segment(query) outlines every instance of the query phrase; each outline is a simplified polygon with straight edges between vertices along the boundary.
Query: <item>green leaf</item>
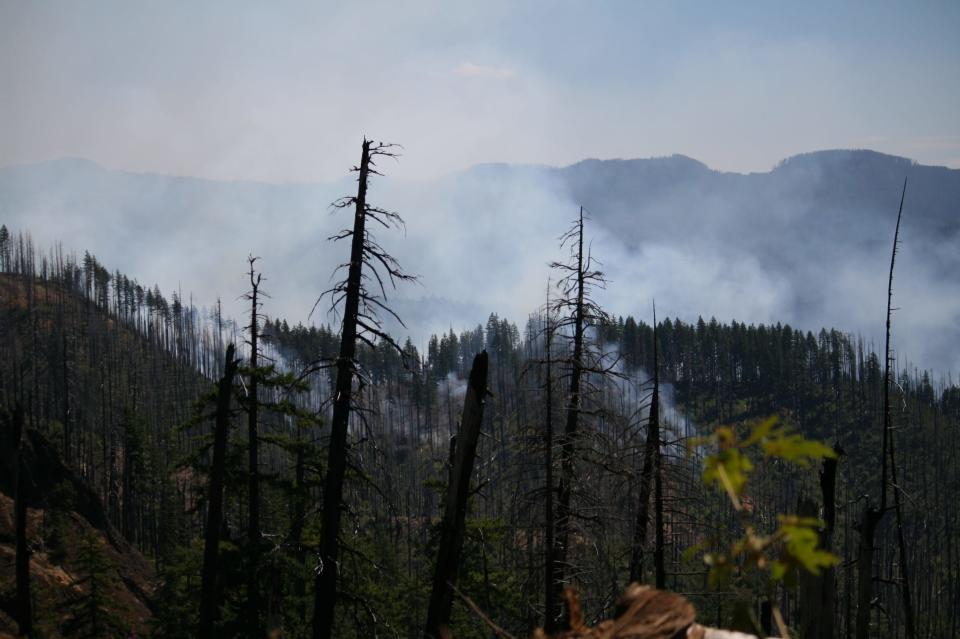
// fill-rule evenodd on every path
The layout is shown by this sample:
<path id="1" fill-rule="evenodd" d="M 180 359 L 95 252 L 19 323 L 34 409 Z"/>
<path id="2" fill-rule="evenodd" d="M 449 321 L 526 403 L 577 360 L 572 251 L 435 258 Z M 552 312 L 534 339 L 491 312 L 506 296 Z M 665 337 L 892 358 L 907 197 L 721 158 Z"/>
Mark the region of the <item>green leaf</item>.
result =
<path id="1" fill-rule="evenodd" d="M 767 437 L 779 420 L 778 416 L 771 416 L 756 425 L 750 435 L 741 445 L 745 447 L 755 444 Z"/>
<path id="2" fill-rule="evenodd" d="M 785 548 L 787 556 L 798 565 L 814 575 L 820 574 L 821 569 L 829 567 L 838 563 L 839 559 L 831 553 L 817 548 L 819 537 L 817 531 L 811 526 L 784 524 L 781 528 L 786 543 Z"/>
<path id="3" fill-rule="evenodd" d="M 785 429 L 777 432 L 774 437 L 763 441 L 762 448 L 767 456 L 775 457 L 803 465 L 812 460 L 817 460 L 825 458 L 836 458 L 836 453 L 832 448 L 816 440 L 809 440 L 796 433 L 787 433 Z"/>
<path id="4" fill-rule="evenodd" d="M 703 480 L 708 485 L 716 483 L 724 490 L 731 489 L 736 496 L 740 495 L 749 475 L 753 468 L 752 461 L 737 448 L 729 448 L 707 458 L 703 474 Z M 729 488 L 724 481 L 724 475 L 729 482 Z"/>
<path id="5" fill-rule="evenodd" d="M 771 561 L 771 579 L 775 582 L 781 581 L 787 573 L 789 566 L 787 563 L 777 560 Z"/>

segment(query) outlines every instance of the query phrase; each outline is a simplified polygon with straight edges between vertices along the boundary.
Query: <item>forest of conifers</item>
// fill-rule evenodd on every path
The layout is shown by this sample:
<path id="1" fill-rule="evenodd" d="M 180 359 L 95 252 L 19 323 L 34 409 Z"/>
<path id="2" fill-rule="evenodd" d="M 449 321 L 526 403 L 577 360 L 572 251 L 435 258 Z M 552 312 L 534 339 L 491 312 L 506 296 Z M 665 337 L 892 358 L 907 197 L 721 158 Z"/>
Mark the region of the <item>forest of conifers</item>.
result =
<path id="1" fill-rule="evenodd" d="M 642 318 L 610 316 L 590 296 L 604 280 L 584 248 L 590 229 L 581 212 L 558 246 L 554 280 L 522 326 L 491 313 L 485 325 L 432 337 L 422 353 L 410 341 L 395 343 L 376 319 L 390 313 L 386 294 L 407 276 L 359 222 L 390 228 L 398 219 L 365 201 L 367 157 L 390 149 L 365 144 L 358 193 L 340 202 L 354 224 L 322 250 L 343 252 L 343 278 L 317 308 L 337 307 L 329 325 L 293 326 L 270 311 L 270 266 L 254 258 L 228 268 L 249 268 L 248 317 L 233 320 L 201 312 L 179 292 L 168 296 L 84 255 L 35 247 L 27 230 L 0 232 L 0 417 L 4 441 L 0 458 L 0 630 L 34 636 L 307 637 L 531 636 L 538 627 L 564 632 L 563 586 L 577 589 L 588 625 L 615 616 L 616 601 L 633 580 L 684 595 L 696 608 L 700 624 L 776 634 L 781 622 L 803 637 L 957 637 L 960 561 L 956 497 L 960 492 L 960 388 L 925 371 L 885 365 L 885 350 L 839 330 L 654 318 L 653 311 Z M 788 432 L 825 443 L 837 456 L 746 453 L 753 463 L 745 487 L 728 492 L 703 479 L 724 425 L 743 439 L 772 417 Z M 792 565 L 776 580 L 730 547 L 745 535 L 769 535 L 791 513 L 813 517 L 819 545 L 837 557 L 814 571 Z M 725 551 L 731 564 L 726 579 L 717 579 L 716 562 Z M 318 272 L 315 298 L 331 275 Z M 450 581 L 441 575 L 443 562 L 454 562 Z M 448 505 L 463 509 L 462 529 Z M 480 431 L 464 432 L 475 418 Z"/>

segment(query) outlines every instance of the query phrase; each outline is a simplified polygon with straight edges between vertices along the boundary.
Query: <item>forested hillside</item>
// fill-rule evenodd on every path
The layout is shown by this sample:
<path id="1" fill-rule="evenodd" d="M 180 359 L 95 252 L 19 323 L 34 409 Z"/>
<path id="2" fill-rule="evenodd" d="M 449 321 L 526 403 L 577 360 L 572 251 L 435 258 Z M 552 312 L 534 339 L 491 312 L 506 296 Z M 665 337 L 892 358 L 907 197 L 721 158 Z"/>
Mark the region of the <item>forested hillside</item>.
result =
<path id="1" fill-rule="evenodd" d="M 124 0 L 0 0 L 0 639 L 960 639 L 960 1 L 896 2 L 617 1 L 131 2 Z"/>
<path id="2" fill-rule="evenodd" d="M 568 285 L 548 293 L 521 327 L 493 313 L 476 329 L 433 336 L 422 353 L 409 341 L 398 345 L 359 309 L 361 330 L 349 372 L 355 380 L 344 444 L 333 636 L 420 636 L 429 613 L 435 559 L 445 541 L 444 504 L 462 453 L 456 444 L 464 402 L 478 401 L 467 381 L 475 355 L 485 351 L 489 363 L 470 485 L 449 628 L 452 637 L 489 636 L 490 630 L 465 601 L 517 637 L 544 626 L 557 628 L 562 584 L 576 586 L 590 622 L 611 617 L 619 594 L 635 578 L 686 595 L 709 624 L 749 629 L 744 610 L 769 631 L 772 608 L 795 630 L 825 621 L 833 636 L 905 636 L 955 636 L 960 604 L 956 495 L 960 485 L 960 388 L 925 371 L 894 367 L 891 437 L 901 528 L 887 515 L 876 535 L 867 624 L 859 626 L 861 511 L 878 498 L 883 441 L 884 358 L 857 336 L 826 328 L 816 333 L 775 325 L 612 317 L 592 301 L 589 285 L 603 280 L 583 248 L 587 228 L 582 216 L 557 252 L 556 270 Z M 196 636 L 197 624 L 218 636 L 315 636 L 326 553 L 323 539 L 343 342 L 336 328 L 295 324 L 274 316 L 251 257 L 247 319 L 232 323 L 215 312 L 206 318 L 177 292 L 169 295 L 99 263 L 94 256 L 36 249 L 29 236 L 3 230 L 0 248 L 0 387 L 4 432 L 14 443 L 3 456 L 3 504 L 25 503 L 27 525 L 4 524 L 3 622 L 11 634 L 25 615 L 12 569 L 19 542 L 29 549 L 35 636 Z M 743 533 L 746 512 L 761 535 L 775 529 L 778 514 L 797 513 L 820 517 L 819 543 L 839 558 L 814 581 L 798 572 L 769 590 L 750 576 L 717 583 L 703 556 L 717 556 Z M 701 478 L 711 453 L 702 440 L 727 424 L 741 431 L 771 416 L 808 438 L 826 442 L 840 454 L 833 470 L 788 464 L 785 457 L 754 455 L 752 478 L 736 507 Z M 211 486 L 222 485 L 219 525 L 211 529 Z M 359 300 L 372 308 L 381 298 L 361 287 Z M 205 620 L 202 608 L 209 596 L 215 611 Z M 382 265 L 402 274 L 386 254 Z M 86 539 L 78 549 L 63 536 Z M 209 567 L 211 531 L 216 561 Z"/>

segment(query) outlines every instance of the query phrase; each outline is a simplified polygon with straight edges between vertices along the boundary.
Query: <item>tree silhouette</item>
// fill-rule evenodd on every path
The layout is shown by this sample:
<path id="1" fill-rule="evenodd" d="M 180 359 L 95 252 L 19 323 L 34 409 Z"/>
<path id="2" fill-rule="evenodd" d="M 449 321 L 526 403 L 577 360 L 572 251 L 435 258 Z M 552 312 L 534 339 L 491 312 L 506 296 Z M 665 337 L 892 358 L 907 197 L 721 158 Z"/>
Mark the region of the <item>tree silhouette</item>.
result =
<path id="1" fill-rule="evenodd" d="M 653 320 L 653 366 L 652 389 L 648 415 L 647 432 L 640 475 L 640 487 L 630 568 L 630 580 L 643 583 L 644 579 L 644 552 L 649 524 L 649 512 L 651 489 L 654 495 L 654 530 L 655 544 L 654 563 L 656 588 L 665 588 L 662 476 L 662 460 L 660 426 L 660 404 L 659 355 L 657 337 L 656 310 L 654 305 Z"/>
<path id="2" fill-rule="evenodd" d="M 561 274 L 557 286 L 561 295 L 553 301 L 553 311 L 557 316 L 555 328 L 556 335 L 567 340 L 570 354 L 564 361 L 568 377 L 568 388 L 564 431 L 559 439 L 560 453 L 560 467 L 555 515 L 555 550 L 552 554 L 553 566 L 552 592 L 546 597 L 554 604 L 554 610 L 548 610 L 545 628 L 548 632 L 555 631 L 560 615 L 559 605 L 565 582 L 564 574 L 568 567 L 572 512 L 571 502 L 576 476 L 577 447 L 584 396 L 596 388 L 587 377 L 592 374 L 604 376 L 614 373 L 599 350 L 598 340 L 589 338 L 587 331 L 609 322 L 609 318 L 592 296 L 594 289 L 605 287 L 606 281 L 603 273 L 595 268 L 596 263 L 585 244 L 584 231 L 584 208 L 580 207 L 579 215 L 569 230 L 560 237 L 560 245 L 570 250 L 569 262 L 553 262 L 550 266 Z"/>
<path id="3" fill-rule="evenodd" d="M 208 507 L 201 581 L 201 594 L 199 624 L 199 636 L 205 637 L 212 636 L 218 608 L 217 587 L 219 545 L 223 515 L 223 487 L 230 416 L 230 405 L 233 381 L 236 374 L 238 363 L 234 357 L 235 347 L 230 343 L 226 349 L 224 373 L 218 384 L 216 403 L 215 425 L 212 463 L 209 481 Z"/>
<path id="4" fill-rule="evenodd" d="M 259 396 L 259 383 L 261 375 L 258 369 L 260 354 L 260 303 L 262 274 L 255 271 L 255 262 L 260 258 L 250 255 L 248 258 L 250 289 L 243 297 L 250 301 L 250 319 L 247 328 L 247 341 L 250 351 L 246 401 L 248 421 L 248 521 L 247 539 L 250 553 L 250 562 L 247 598 L 247 610 L 251 632 L 260 634 L 262 605 L 260 600 L 259 573 L 259 549 L 261 537 L 260 512 L 259 438 L 258 427 L 260 401 Z"/>
<path id="5" fill-rule="evenodd" d="M 891 341 L 893 277 L 899 239 L 900 226 L 907 183 L 905 178 L 898 212 L 888 277 L 888 290 L 886 315 L 885 351 L 883 381 L 883 407 L 880 494 L 880 505 L 876 507 L 870 503 L 868 495 L 859 526 L 860 542 L 858 553 L 858 597 L 856 631 L 856 639 L 867 639 L 870 635 L 870 621 L 873 596 L 873 556 L 876 531 L 887 510 L 888 462 L 895 468 L 891 438 L 891 413 L 889 391 L 893 382 L 890 371 L 891 357 Z M 909 586 L 904 579 L 906 621 L 908 636 L 913 636 L 912 608 L 909 603 Z M 897 494 L 898 529 L 902 530 L 899 514 L 899 497 Z M 901 561 L 903 556 L 902 532 L 900 533 Z"/>
<path id="6" fill-rule="evenodd" d="M 340 265 L 336 270 L 347 269 L 347 276 L 320 296 L 330 296 L 332 311 L 342 306 L 342 322 L 329 447 L 327 473 L 324 484 L 319 555 L 320 565 L 317 571 L 315 590 L 313 635 L 315 639 L 327 639 L 331 636 L 338 590 L 338 583 L 341 517 L 343 508 L 343 488 L 347 465 L 347 435 L 350 413 L 355 408 L 352 401 L 354 377 L 359 373 L 356 350 L 358 340 L 374 349 L 377 340 L 384 341 L 400 352 L 400 347 L 383 329 L 379 313 L 386 313 L 397 320 L 402 321 L 387 305 L 386 282 L 395 288 L 397 281 L 414 281 L 415 277 L 404 272 L 397 261 L 381 247 L 369 227 L 370 222 L 386 228 L 403 226 L 403 219 L 396 213 L 367 203 L 368 180 L 371 174 L 381 175 L 376 169 L 375 158 L 380 157 L 397 157 L 395 145 L 363 139 L 360 165 L 351 169 L 359 174 L 357 195 L 339 199 L 333 206 L 339 209 L 354 207 L 354 221 L 352 229 L 345 229 L 329 239 L 335 241 L 351 239 L 350 261 Z"/>

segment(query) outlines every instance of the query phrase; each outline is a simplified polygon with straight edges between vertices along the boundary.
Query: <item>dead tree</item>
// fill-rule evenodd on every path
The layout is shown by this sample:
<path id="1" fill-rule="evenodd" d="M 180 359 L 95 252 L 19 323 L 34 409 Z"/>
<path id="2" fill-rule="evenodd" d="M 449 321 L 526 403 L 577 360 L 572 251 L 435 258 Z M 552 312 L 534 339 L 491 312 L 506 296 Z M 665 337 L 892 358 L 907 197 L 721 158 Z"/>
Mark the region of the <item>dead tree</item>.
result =
<path id="1" fill-rule="evenodd" d="M 894 440 L 891 432 L 889 444 L 889 450 L 892 482 L 899 558 L 901 594 L 903 609 L 906 635 L 907 639 L 914 639 L 916 635 L 915 620 L 910 587 L 908 562 L 903 527 L 902 505 L 900 492 L 901 488 L 899 483 L 894 451 Z"/>
<path id="2" fill-rule="evenodd" d="M 653 389 L 649 419 L 653 441 L 654 481 L 654 535 L 655 541 L 654 552 L 655 584 L 657 588 L 665 588 L 666 575 L 665 566 L 665 554 L 663 508 L 663 478 L 660 419 L 659 378 L 659 353 L 657 341 L 655 306 L 653 312 L 654 370 L 653 377 Z"/>
<path id="3" fill-rule="evenodd" d="M 484 410 L 484 400 L 487 393 L 488 357 L 485 350 L 475 356 L 470 374 L 459 431 L 455 440 L 456 444 L 450 475 L 450 483 L 447 489 L 441 526 L 439 548 L 424 634 L 428 637 L 438 639 L 447 636 L 446 628 L 449 623 L 465 531 L 465 519 L 475 456 Z"/>
<path id="4" fill-rule="evenodd" d="M 33 637 L 33 617 L 30 581 L 30 550 L 27 544 L 26 532 L 27 516 L 26 491 L 25 485 L 27 478 L 26 441 L 22 406 L 17 402 L 14 407 L 12 415 L 13 436 L 16 455 L 13 490 L 15 503 L 14 509 L 15 529 L 15 571 L 17 620 L 20 636 Z"/>
<path id="5" fill-rule="evenodd" d="M 381 247 L 367 226 L 370 221 L 385 227 L 402 227 L 403 221 L 397 213 L 367 204 L 368 179 L 371 174 L 379 175 L 374 161 L 377 156 L 396 157 L 394 145 L 363 140 L 360 166 L 352 168 L 359 174 L 357 196 L 343 198 L 334 203 L 335 208 L 354 208 L 354 221 L 352 229 L 346 229 L 329 239 L 336 241 L 349 238 L 351 242 L 350 260 L 336 269 L 347 268 L 347 277 L 320 296 L 330 295 L 332 309 L 343 306 L 339 356 L 336 361 L 337 376 L 334 396 L 327 471 L 324 483 L 319 560 L 315 588 L 313 634 L 314 639 L 327 639 L 331 636 L 338 590 L 338 564 L 344 480 L 347 466 L 347 439 L 349 418 L 352 410 L 353 381 L 358 372 L 356 360 L 356 344 L 358 340 L 372 347 L 376 340 L 383 340 L 402 353 L 400 347 L 382 328 L 378 313 L 385 312 L 400 322 L 399 318 L 386 304 L 386 280 L 395 287 L 397 280 L 410 281 L 416 278 L 403 272 L 398 262 Z M 368 282 L 375 282 L 376 289 L 368 288 Z"/>
<path id="6" fill-rule="evenodd" d="M 258 258 L 251 255 L 248 257 L 250 289 L 243 297 L 250 301 L 250 322 L 247 327 L 250 352 L 247 391 L 248 441 L 248 528 L 247 536 L 250 553 L 250 565 L 247 595 L 247 610 L 251 631 L 259 633 L 261 612 L 259 580 L 259 550 L 261 538 L 260 515 L 259 437 L 258 431 L 259 409 L 258 383 L 260 376 L 258 369 L 259 363 L 259 338 L 260 286 L 263 274 L 255 272 L 254 264 Z"/>
<path id="7" fill-rule="evenodd" d="M 648 420 L 647 433 L 641 470 L 637 516 L 635 524 L 630 570 L 630 580 L 642 583 L 644 579 L 644 551 L 647 541 L 647 532 L 649 525 L 649 512 L 651 488 L 654 494 L 655 549 L 654 556 L 655 578 L 656 587 L 661 589 L 665 587 L 664 537 L 663 532 L 662 460 L 661 447 L 659 399 L 659 357 L 656 318 L 654 305 L 653 318 L 653 366 L 652 389 Z"/>
<path id="8" fill-rule="evenodd" d="M 897 219 L 888 277 L 888 295 L 886 317 L 884 380 L 883 401 L 883 420 L 880 485 L 880 502 L 878 507 L 874 507 L 867 498 L 859 526 L 860 541 L 858 549 L 857 568 L 858 578 L 856 632 L 857 639 L 867 639 L 870 635 L 869 627 L 873 595 L 873 554 L 876 531 L 887 509 L 888 458 L 892 460 L 890 421 L 891 414 L 889 392 L 892 381 L 890 372 L 891 356 L 892 285 L 895 262 L 899 240 L 899 232 L 907 182 L 905 178 Z M 912 613 L 908 589 L 905 606 L 909 627 L 908 632 L 912 631 Z"/>
<path id="9" fill-rule="evenodd" d="M 546 324 L 544 328 L 545 372 L 545 440 L 544 445 L 545 485 L 544 553 L 545 627 L 552 628 L 553 620 L 559 619 L 561 612 L 561 603 L 558 599 L 554 583 L 562 579 L 562 573 L 559 573 L 555 553 L 555 535 L 553 461 L 554 434 L 553 429 L 553 360 L 552 356 L 554 332 L 554 325 L 548 287 L 546 314 Z"/>
<path id="10" fill-rule="evenodd" d="M 820 477 L 820 482 L 823 504 L 823 520 L 825 525 L 820 534 L 820 547 L 829 552 L 833 551 L 833 538 L 836 525 L 836 484 L 838 465 L 838 461 L 843 452 L 837 444 L 834 449 L 838 457 L 824 459 Z M 832 639 L 835 634 L 836 604 L 837 587 L 836 582 L 836 569 L 833 565 L 824 569 L 820 578 L 821 582 L 820 595 L 822 615 L 819 620 L 819 637 L 826 639 Z"/>
<path id="11" fill-rule="evenodd" d="M 561 247 L 570 247 L 570 262 L 555 262 L 550 265 L 562 275 L 557 284 L 561 294 L 552 305 L 559 318 L 556 325 L 558 333 L 570 341 L 570 354 L 565 362 L 569 377 L 564 430 L 559 440 L 560 450 L 560 475 L 558 483 L 555 522 L 554 578 L 551 585 L 553 601 L 560 601 L 565 583 L 564 573 L 567 567 L 571 526 L 571 505 L 575 475 L 576 451 L 585 391 L 592 389 L 587 375 L 593 374 L 608 375 L 613 373 L 613 366 L 606 366 L 596 344 L 587 337 L 588 328 L 599 326 L 609 319 L 592 297 L 592 289 L 605 286 L 606 281 L 602 272 L 594 268 L 595 262 L 584 244 L 584 212 L 581 206 L 578 218 L 560 239 Z M 554 616 L 546 619 L 546 631 L 553 632 L 558 621 Z"/>
<path id="12" fill-rule="evenodd" d="M 218 555 L 223 515 L 223 488 L 227 445 L 230 417 L 230 406 L 233 383 L 238 364 L 235 358 L 235 348 L 233 344 L 229 344 L 226 351 L 224 374 L 218 384 L 216 403 L 213 455 L 209 484 L 208 505 L 201 583 L 201 594 L 198 637 L 213 637 L 213 629 L 218 613 L 217 581 L 218 573 Z"/>

